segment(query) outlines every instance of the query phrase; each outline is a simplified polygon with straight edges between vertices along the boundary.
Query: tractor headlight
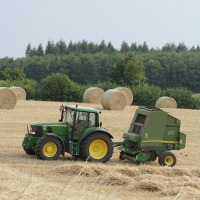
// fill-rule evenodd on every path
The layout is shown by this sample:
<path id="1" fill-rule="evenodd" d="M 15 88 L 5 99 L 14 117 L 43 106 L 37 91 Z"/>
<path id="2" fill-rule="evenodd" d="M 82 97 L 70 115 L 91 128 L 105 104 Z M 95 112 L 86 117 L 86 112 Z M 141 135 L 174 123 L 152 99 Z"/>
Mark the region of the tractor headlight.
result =
<path id="1" fill-rule="evenodd" d="M 35 135 L 35 132 L 31 131 L 30 134 Z"/>

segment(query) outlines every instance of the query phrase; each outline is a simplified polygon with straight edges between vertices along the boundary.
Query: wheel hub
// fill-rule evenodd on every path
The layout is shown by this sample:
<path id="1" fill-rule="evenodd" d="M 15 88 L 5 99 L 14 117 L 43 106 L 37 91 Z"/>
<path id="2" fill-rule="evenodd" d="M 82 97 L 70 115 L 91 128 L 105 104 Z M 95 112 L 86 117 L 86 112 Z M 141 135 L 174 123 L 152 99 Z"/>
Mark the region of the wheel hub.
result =
<path id="1" fill-rule="evenodd" d="M 105 157 L 108 151 L 108 147 L 105 141 L 104 141 L 100 139 L 96 140 L 95 140 L 90 144 L 89 149 L 90 156 L 94 158 L 95 159 L 101 159 Z"/>
<path id="2" fill-rule="evenodd" d="M 46 157 L 50 157 L 49 158 L 54 156 L 57 152 L 57 148 L 56 144 L 52 142 L 49 142 L 45 144 L 43 148 L 43 152 Z"/>

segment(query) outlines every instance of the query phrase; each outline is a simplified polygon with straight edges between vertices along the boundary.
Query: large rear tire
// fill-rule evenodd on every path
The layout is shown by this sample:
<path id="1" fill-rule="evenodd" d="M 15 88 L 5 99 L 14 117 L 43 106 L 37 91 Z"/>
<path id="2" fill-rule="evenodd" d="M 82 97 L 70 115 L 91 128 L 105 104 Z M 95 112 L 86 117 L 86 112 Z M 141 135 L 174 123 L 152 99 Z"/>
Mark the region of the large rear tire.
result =
<path id="1" fill-rule="evenodd" d="M 85 138 L 82 142 L 81 145 L 80 154 L 81 158 L 85 161 L 96 162 L 101 162 L 105 163 L 105 162 L 109 161 L 112 156 L 113 152 L 113 144 L 111 139 L 107 134 L 99 132 L 95 132 L 97 133 L 92 133 Z"/>
<path id="2" fill-rule="evenodd" d="M 62 150 L 62 145 L 58 138 L 52 137 L 41 137 L 38 141 L 36 145 L 35 150 L 36 155 L 39 159 L 46 160 L 54 160 L 58 159 L 60 155 Z"/>
<path id="3" fill-rule="evenodd" d="M 175 155 L 171 152 L 165 152 L 161 154 L 158 160 L 158 161 L 161 166 L 167 166 L 172 167 L 176 165 L 176 159 Z"/>

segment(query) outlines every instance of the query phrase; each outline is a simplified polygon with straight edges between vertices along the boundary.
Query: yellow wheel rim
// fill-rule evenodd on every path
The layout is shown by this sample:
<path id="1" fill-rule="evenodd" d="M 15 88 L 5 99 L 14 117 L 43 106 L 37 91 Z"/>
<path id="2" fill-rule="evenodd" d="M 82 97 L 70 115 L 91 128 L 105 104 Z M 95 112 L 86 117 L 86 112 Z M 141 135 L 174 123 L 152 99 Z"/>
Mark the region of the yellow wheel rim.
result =
<path id="1" fill-rule="evenodd" d="M 89 153 L 92 158 L 97 159 L 101 159 L 105 157 L 108 151 L 108 147 L 106 143 L 107 142 L 102 141 L 104 140 L 99 139 L 97 140 L 95 140 L 90 144 L 89 149 Z"/>
<path id="2" fill-rule="evenodd" d="M 165 164 L 169 166 L 173 164 L 174 160 L 175 159 L 171 156 L 167 156 L 165 159 Z"/>
<path id="3" fill-rule="evenodd" d="M 43 148 L 43 152 L 46 157 L 53 157 L 57 152 L 57 148 L 56 144 L 52 142 L 49 142 L 45 144 Z"/>

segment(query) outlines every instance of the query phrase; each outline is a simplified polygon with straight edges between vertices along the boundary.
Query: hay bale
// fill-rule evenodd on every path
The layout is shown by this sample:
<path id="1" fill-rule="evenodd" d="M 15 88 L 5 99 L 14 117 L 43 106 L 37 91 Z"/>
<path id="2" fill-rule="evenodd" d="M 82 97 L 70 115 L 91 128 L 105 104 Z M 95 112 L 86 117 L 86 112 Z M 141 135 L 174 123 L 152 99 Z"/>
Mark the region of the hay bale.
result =
<path id="1" fill-rule="evenodd" d="M 0 109 L 14 109 L 16 105 L 17 101 L 17 97 L 15 93 L 15 92 L 8 88 L 2 87 L 0 87 Z"/>
<path id="2" fill-rule="evenodd" d="M 9 88 L 14 91 L 16 93 L 18 101 L 19 100 L 26 100 L 26 94 L 25 90 L 21 87 L 16 87 L 14 86 Z"/>
<path id="3" fill-rule="evenodd" d="M 101 103 L 101 99 L 104 92 L 101 88 L 95 87 L 91 87 L 87 89 L 86 89 L 83 95 L 83 102 L 88 103 Z"/>
<path id="4" fill-rule="evenodd" d="M 162 96 L 164 97 L 160 97 L 156 102 L 155 107 L 160 108 L 177 108 L 177 104 L 175 100 L 176 99 L 171 98 L 173 97 Z"/>
<path id="5" fill-rule="evenodd" d="M 112 89 L 105 91 L 102 97 L 101 103 L 104 109 L 109 110 L 123 110 L 126 106 L 126 97 L 125 93 L 119 90 Z"/>
<path id="6" fill-rule="evenodd" d="M 124 87 L 118 87 L 114 89 L 119 90 L 125 93 L 127 102 L 126 104 L 129 105 L 131 105 L 133 101 L 133 95 L 132 91 L 128 88 Z"/>

